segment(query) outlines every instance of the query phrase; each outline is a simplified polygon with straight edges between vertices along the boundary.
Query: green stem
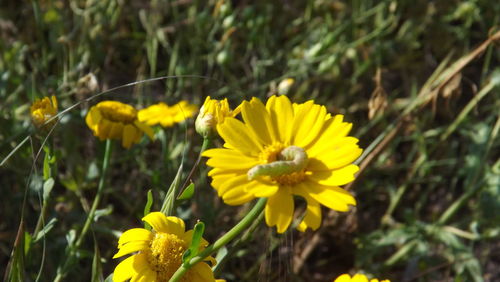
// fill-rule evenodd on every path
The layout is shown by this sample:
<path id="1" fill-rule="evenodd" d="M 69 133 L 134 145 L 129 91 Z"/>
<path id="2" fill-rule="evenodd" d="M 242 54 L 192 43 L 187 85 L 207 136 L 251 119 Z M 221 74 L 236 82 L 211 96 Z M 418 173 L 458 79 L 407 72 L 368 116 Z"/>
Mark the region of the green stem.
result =
<path id="1" fill-rule="evenodd" d="M 86 219 L 84 226 L 78 239 L 75 245 L 77 248 L 81 245 L 86 234 L 87 233 L 94 218 L 95 213 L 99 204 L 102 194 L 104 186 L 105 178 L 109 165 L 112 147 L 112 142 L 109 138 L 106 141 L 104 157 L 103 158 L 102 171 L 98 186 L 97 192 L 95 197 L 91 208 Z"/>
<path id="2" fill-rule="evenodd" d="M 173 275 L 168 282 L 175 282 L 180 280 L 181 278 L 191 267 L 204 260 L 210 255 L 218 250 L 227 244 L 246 229 L 246 228 L 252 224 L 261 213 L 264 209 L 268 198 L 260 198 L 253 208 L 251 209 L 243 219 L 230 230 L 220 238 L 212 245 L 211 245 L 206 248 L 200 253 L 195 257 L 188 262 L 182 264 Z"/>

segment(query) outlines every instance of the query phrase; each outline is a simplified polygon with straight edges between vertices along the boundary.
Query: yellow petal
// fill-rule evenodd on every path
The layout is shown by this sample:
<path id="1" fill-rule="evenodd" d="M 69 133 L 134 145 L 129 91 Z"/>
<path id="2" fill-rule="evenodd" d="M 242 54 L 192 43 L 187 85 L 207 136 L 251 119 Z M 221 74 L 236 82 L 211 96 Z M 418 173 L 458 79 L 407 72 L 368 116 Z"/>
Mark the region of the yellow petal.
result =
<path id="1" fill-rule="evenodd" d="M 274 195 L 278 190 L 279 189 L 279 185 L 274 185 L 266 184 L 255 180 L 250 182 L 245 186 L 245 192 L 251 194 L 256 197 L 260 198 L 261 197 L 270 197 Z"/>
<path id="2" fill-rule="evenodd" d="M 203 153 L 203 156 L 210 158 L 207 161 L 207 165 L 212 167 L 232 169 L 242 169 L 247 170 L 261 163 L 257 158 L 252 158 L 244 155 L 238 151 L 234 150 L 226 149 L 218 148 L 220 149 L 214 149 L 208 150 Z"/>
<path id="3" fill-rule="evenodd" d="M 136 275 L 132 278 L 130 282 L 145 282 L 156 281 L 157 276 L 157 272 L 153 271 L 150 267 L 145 267 Z"/>
<path id="4" fill-rule="evenodd" d="M 343 189 L 333 186 L 328 186 L 320 185 L 310 181 L 306 181 L 308 182 L 303 182 L 299 185 L 297 185 L 297 190 L 303 190 L 299 193 L 304 193 L 308 195 L 321 204 L 331 209 L 338 211 L 348 211 L 349 208 L 348 205 L 356 205 L 356 202 L 353 196 Z"/>
<path id="5" fill-rule="evenodd" d="M 243 123 L 236 119 L 227 117 L 223 123 L 217 125 L 217 130 L 219 134 L 224 140 L 227 143 L 233 148 L 237 148 L 239 152 L 240 151 L 246 155 L 251 156 L 258 156 L 259 152 L 261 152 L 263 148 L 259 141 L 255 138 L 253 134 Z"/>
<path id="6" fill-rule="evenodd" d="M 205 282 L 214 281 L 214 278 L 212 270 L 206 263 L 202 262 L 195 264 L 190 271 L 192 276 L 190 281 L 195 282 Z"/>
<path id="7" fill-rule="evenodd" d="M 122 145 L 125 148 L 130 148 L 133 143 L 133 142 L 136 137 L 136 129 L 133 125 L 129 124 L 125 125 L 123 130 Z"/>
<path id="8" fill-rule="evenodd" d="M 357 145 L 351 144 L 339 148 L 335 150 L 327 151 L 322 155 L 318 155 L 314 158 L 310 158 L 307 167 L 308 170 L 313 171 L 331 170 L 338 169 L 350 164 L 354 161 L 361 155 L 362 151 Z"/>
<path id="9" fill-rule="evenodd" d="M 96 127 L 96 131 L 95 133 L 96 135 L 101 141 L 105 139 L 109 138 L 109 136 L 113 122 L 103 118 L 100 122 Z"/>
<path id="10" fill-rule="evenodd" d="M 94 106 L 89 111 L 86 116 L 86 123 L 88 127 L 94 131 L 102 118 L 102 116 L 99 110 Z"/>
<path id="11" fill-rule="evenodd" d="M 325 117 L 327 113 L 326 109 L 324 106 L 313 104 L 303 118 L 298 124 L 298 128 L 296 128 L 294 123 L 295 132 L 294 145 L 304 148 L 308 145 L 320 135 L 324 134 L 323 133 L 326 122 L 325 121 Z"/>
<path id="12" fill-rule="evenodd" d="M 315 182 L 323 185 L 332 186 L 339 186 L 344 185 L 351 182 L 355 179 L 355 174 L 359 169 L 358 165 L 351 164 L 342 168 L 335 170 L 313 171 L 311 175 L 308 176 L 309 179 Z"/>
<path id="13" fill-rule="evenodd" d="M 121 139 L 121 138 L 123 134 L 123 124 L 119 122 L 112 122 L 111 125 L 108 138 L 113 139 Z"/>
<path id="14" fill-rule="evenodd" d="M 218 187 L 218 191 L 224 198 L 224 194 L 228 192 L 237 188 L 242 188 L 243 193 L 244 191 L 244 186 L 245 186 L 249 183 L 248 176 L 246 174 L 238 175 L 229 179 Z"/>
<path id="15" fill-rule="evenodd" d="M 299 231 L 303 232 L 307 230 L 307 228 L 311 228 L 313 231 L 318 229 L 320 227 L 321 223 L 322 216 L 321 213 L 321 207 L 319 203 L 310 197 L 307 197 L 306 200 L 307 202 L 307 206 L 305 215 L 303 219 L 300 223 L 297 228 Z"/>
<path id="16" fill-rule="evenodd" d="M 188 246 L 191 244 L 192 238 L 194 231 L 195 230 L 187 230 L 181 237 L 181 238 Z M 205 248 L 210 243 L 203 238 L 201 238 L 200 247 L 199 249 L 201 250 Z"/>
<path id="17" fill-rule="evenodd" d="M 334 282 L 351 282 L 351 276 L 348 274 L 344 274 L 342 275 L 337 278 L 336 278 Z"/>
<path id="18" fill-rule="evenodd" d="M 134 255 L 122 261 L 115 269 L 113 275 L 113 281 L 120 282 L 125 281 L 131 278 L 133 279 L 138 277 L 139 273 L 143 272 L 144 269 L 148 269 L 149 265 L 145 254 L 139 253 L 141 254 Z"/>
<path id="19" fill-rule="evenodd" d="M 162 232 L 167 233 L 174 234 L 180 237 L 184 234 L 185 229 L 185 225 L 182 219 L 176 217 L 170 216 L 166 216 L 160 212 L 152 212 L 145 216 L 142 220 L 146 222 L 152 226 L 157 232 Z"/>
<path id="20" fill-rule="evenodd" d="M 244 191 L 244 186 L 238 186 L 234 188 L 225 193 L 222 197 L 223 200 L 226 204 L 231 205 L 240 205 L 250 201 L 254 199 L 253 195 L 249 194 Z"/>
<path id="21" fill-rule="evenodd" d="M 288 187 L 281 187 L 276 194 L 269 198 L 265 208 L 265 217 L 267 225 L 271 227 L 277 225 L 277 233 L 282 233 L 286 231 L 292 220 L 293 215 L 294 205 L 293 197 Z"/>
<path id="22" fill-rule="evenodd" d="M 118 243 L 120 245 L 122 245 L 132 241 L 148 241 L 152 239 L 153 237 L 152 233 L 148 230 L 141 228 L 135 228 L 125 231 L 120 237 Z"/>
<path id="23" fill-rule="evenodd" d="M 260 100 L 254 97 L 250 102 L 244 101 L 242 104 L 242 111 L 241 111 L 243 119 L 246 125 L 254 134 L 259 140 L 261 144 L 271 144 L 275 141 L 277 141 L 276 134 L 270 120 L 270 118 L 265 106 Z"/>
<path id="24" fill-rule="evenodd" d="M 151 140 L 154 140 L 154 132 L 152 128 L 144 123 L 140 122 L 136 120 L 135 122 L 134 120 L 134 125 L 138 128 L 143 132 L 146 133 Z"/>
<path id="25" fill-rule="evenodd" d="M 301 104 L 293 104 L 294 112 L 294 117 L 292 123 L 292 133 L 290 137 L 291 144 L 295 145 L 296 140 L 300 141 L 307 133 L 306 127 L 302 127 L 302 124 L 309 114 L 314 104 L 312 100 L 311 100 Z"/>
<path id="26" fill-rule="evenodd" d="M 118 258 L 128 254 L 143 250 L 149 248 L 149 241 L 132 241 L 120 246 L 118 252 L 112 257 L 114 258 Z"/>
<path id="27" fill-rule="evenodd" d="M 368 282 L 368 280 L 366 276 L 361 274 L 357 274 L 353 276 L 351 280 L 353 282 Z"/>

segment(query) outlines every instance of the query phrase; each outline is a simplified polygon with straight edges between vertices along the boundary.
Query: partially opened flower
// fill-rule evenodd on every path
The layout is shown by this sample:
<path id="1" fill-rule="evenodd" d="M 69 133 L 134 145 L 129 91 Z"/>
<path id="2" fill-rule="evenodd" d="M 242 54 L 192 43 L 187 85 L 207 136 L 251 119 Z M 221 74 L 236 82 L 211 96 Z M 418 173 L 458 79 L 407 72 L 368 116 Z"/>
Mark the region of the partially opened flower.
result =
<path id="1" fill-rule="evenodd" d="M 51 96 L 51 98 L 45 97 L 42 99 L 38 99 L 32 104 L 30 108 L 31 118 L 34 125 L 38 128 L 42 127 L 46 122 L 58 114 L 58 105 L 57 100 L 55 96 Z M 55 122 L 57 119 L 53 119 L 51 123 Z"/>
<path id="2" fill-rule="evenodd" d="M 138 121 L 137 116 L 137 111 L 133 106 L 116 101 L 103 101 L 92 107 L 91 107 L 86 117 L 86 123 L 96 137 L 97 136 L 100 140 L 111 139 L 115 139 L 122 140 L 122 146 L 129 149 L 131 145 L 139 142 L 144 132 L 152 139 L 154 138 L 153 131 L 150 127 L 143 123 Z"/>
<path id="3" fill-rule="evenodd" d="M 298 226 L 299 231 L 304 231 L 308 228 L 315 230 L 321 225 L 321 204 L 336 211 L 348 211 L 350 205 L 355 205 L 356 201 L 349 193 L 339 187 L 354 180 L 354 176 L 359 167 L 351 163 L 360 156 L 362 150 L 357 146 L 358 139 L 347 136 L 353 124 L 343 122 L 343 115 L 330 116 L 324 106 L 318 105 L 311 101 L 300 104 L 292 104 L 286 96 L 271 96 L 265 105 L 257 98 L 242 103 L 241 110 L 243 122 L 229 117 L 221 124 L 217 126 L 218 133 L 225 141 L 224 148 L 211 149 L 204 152 L 204 156 L 208 157 L 207 164 L 214 168 L 208 173 L 212 178 L 212 185 L 226 204 L 233 205 L 240 205 L 255 198 L 268 197 L 265 209 L 266 223 L 270 226 L 277 226 L 278 233 L 283 233 L 290 225 L 294 212 L 294 194 L 306 200 L 307 206 L 305 216 Z"/>
<path id="4" fill-rule="evenodd" d="M 124 260 L 115 268 L 113 276 L 113 281 L 125 281 L 129 279 L 133 281 L 156 281 L 167 282 L 172 276 L 182 263 L 182 258 L 183 254 L 190 245 L 192 240 L 193 230 L 185 231 L 185 225 L 182 219 L 170 216 L 168 217 L 160 212 L 151 212 L 142 219 L 153 227 L 152 231 L 141 228 L 136 228 L 125 231 L 118 240 L 118 251 L 113 258 L 118 258 L 129 254 L 133 255 Z M 196 264 L 185 273 L 181 281 L 206 282 L 211 282 L 215 281 L 211 267 L 204 261 Z M 203 250 L 208 244 L 203 238 L 199 250 Z M 215 259 L 209 256 L 205 261 L 215 264 Z"/>
<path id="5" fill-rule="evenodd" d="M 226 117 L 234 117 L 240 112 L 240 108 L 238 107 L 234 110 L 230 109 L 227 99 L 221 100 L 212 99 L 208 96 L 200 110 L 195 123 L 196 131 L 203 136 L 206 137 L 214 136 L 216 133 L 216 128 L 217 124 L 223 123 Z"/>
<path id="6" fill-rule="evenodd" d="M 174 105 L 170 106 L 162 102 L 150 106 L 146 108 L 139 111 L 138 116 L 139 121 L 143 122 L 151 126 L 159 124 L 163 127 L 170 127 L 187 119 L 194 116 L 197 111 L 197 106 L 190 104 L 186 101 L 182 101 Z"/>
<path id="7" fill-rule="evenodd" d="M 368 279 L 365 275 L 361 274 L 356 274 L 351 278 L 352 277 L 348 274 L 343 274 L 334 280 L 333 282 L 378 282 L 380 281 L 378 279 L 374 279 L 368 280 Z M 390 282 L 390 280 L 381 280 L 380 282 Z"/>

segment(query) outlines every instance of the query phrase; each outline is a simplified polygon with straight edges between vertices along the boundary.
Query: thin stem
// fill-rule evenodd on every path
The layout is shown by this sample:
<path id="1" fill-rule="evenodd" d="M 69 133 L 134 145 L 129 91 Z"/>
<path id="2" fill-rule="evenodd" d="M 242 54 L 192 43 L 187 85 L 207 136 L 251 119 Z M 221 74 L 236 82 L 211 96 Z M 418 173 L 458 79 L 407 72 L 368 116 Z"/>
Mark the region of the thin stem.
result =
<path id="1" fill-rule="evenodd" d="M 99 182 L 97 192 L 95 197 L 91 208 L 86 219 L 84 226 L 80 235 L 75 245 L 78 248 L 82 243 L 85 236 L 89 229 L 102 196 L 102 192 L 104 187 L 105 178 L 109 165 L 112 148 L 112 142 L 109 138 L 106 141 L 104 157 L 103 158 L 102 171 Z"/>
<path id="2" fill-rule="evenodd" d="M 237 236 L 241 233 L 254 222 L 264 209 L 268 198 L 260 198 L 253 208 L 251 209 L 243 219 L 230 230 L 220 238 L 212 245 L 211 245 L 206 248 L 199 254 L 188 262 L 182 264 L 173 275 L 168 282 L 174 282 L 179 281 L 184 274 L 193 266 L 202 261 L 207 257 L 221 248 L 227 244 Z"/>

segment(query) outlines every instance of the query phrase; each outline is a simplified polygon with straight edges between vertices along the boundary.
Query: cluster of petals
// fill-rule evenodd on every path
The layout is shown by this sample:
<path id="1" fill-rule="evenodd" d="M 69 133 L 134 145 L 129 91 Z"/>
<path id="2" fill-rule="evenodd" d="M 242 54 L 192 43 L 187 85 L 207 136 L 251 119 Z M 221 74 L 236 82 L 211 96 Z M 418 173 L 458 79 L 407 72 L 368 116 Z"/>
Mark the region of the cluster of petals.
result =
<path id="1" fill-rule="evenodd" d="M 134 281 L 138 281 L 167 282 L 172 276 L 182 263 L 182 256 L 189 246 L 190 246 L 193 234 L 193 230 L 185 231 L 185 224 L 183 220 L 179 218 L 171 216 L 166 216 L 160 212 L 151 212 L 142 219 L 154 229 L 150 231 L 142 228 L 135 228 L 125 231 L 120 237 L 118 243 L 118 251 L 113 258 L 119 258 L 131 254 L 131 255 L 118 264 L 113 273 L 113 281 L 118 282 L 129 280 Z M 224 280 L 215 280 L 211 267 L 208 263 L 215 265 L 215 259 L 212 257 L 207 257 L 205 261 L 200 262 L 191 267 L 183 276 L 181 281 L 204 282 L 219 282 Z M 200 251 L 204 249 L 209 243 L 202 238 L 200 246 Z"/>
<path id="2" fill-rule="evenodd" d="M 38 99 L 31 105 L 30 109 L 31 117 L 33 124 L 37 127 L 42 127 L 48 121 L 58 114 L 58 104 L 57 100 L 55 96 L 51 96 L 50 99 L 47 96 L 42 99 Z M 52 120 L 55 121 L 55 119 Z"/>
<path id="3" fill-rule="evenodd" d="M 226 204 L 239 206 L 256 198 L 268 198 L 265 210 L 266 223 L 270 226 L 276 226 L 279 233 L 283 233 L 291 224 L 294 212 L 294 196 L 299 196 L 306 201 L 306 213 L 298 227 L 301 232 L 309 228 L 316 230 L 321 225 L 321 205 L 337 211 L 348 211 L 350 205 L 355 205 L 356 201 L 352 195 L 340 187 L 353 181 L 358 168 L 353 162 L 361 155 L 362 151 L 357 144 L 358 139 L 348 136 L 352 124 L 343 121 L 343 115 L 330 115 L 324 106 L 316 104 L 312 100 L 299 104 L 293 103 L 285 96 L 271 96 L 265 105 L 257 97 L 249 101 L 245 101 L 240 105 L 242 121 L 233 117 L 226 117 L 223 123 L 217 124 L 217 131 L 224 140 L 224 147 L 205 151 L 203 155 L 208 157 L 207 165 L 213 168 L 209 173 L 212 178 L 212 185 Z M 290 161 L 284 160 L 282 154 L 286 148 L 295 148 L 305 156 L 304 160 L 294 168 Z M 254 174 L 257 169 L 263 173 Z"/>
<path id="4" fill-rule="evenodd" d="M 147 124 L 151 126 L 159 124 L 163 127 L 171 127 L 175 124 L 179 123 L 195 115 L 198 109 L 197 106 L 190 104 L 186 101 L 183 100 L 176 104 L 170 106 L 162 102 L 155 104 L 143 109 L 138 112 L 138 120 Z"/>
<path id="5" fill-rule="evenodd" d="M 334 280 L 333 282 L 378 282 L 380 281 L 377 279 L 371 279 L 369 280 L 365 275 L 361 274 L 356 274 L 353 276 L 352 277 L 348 274 L 343 274 Z M 381 280 L 380 282 L 390 282 L 390 280 Z"/>
<path id="6" fill-rule="evenodd" d="M 229 104 L 227 98 L 220 100 L 212 99 L 209 95 L 205 100 L 196 119 L 195 126 L 198 133 L 205 137 L 210 137 L 216 135 L 216 129 L 217 125 L 223 123 L 226 117 L 234 117 L 240 112 L 240 108 L 238 107 L 234 110 L 230 110 Z"/>
<path id="7" fill-rule="evenodd" d="M 122 141 L 122 146 L 125 148 L 130 148 L 132 144 L 138 144 L 141 138 L 145 132 L 152 140 L 154 138 L 153 129 L 144 123 L 139 121 L 137 117 L 137 111 L 133 106 L 116 101 L 103 101 L 90 108 L 85 120 L 88 127 L 92 130 L 93 134 L 101 140 L 110 139 L 117 139 Z"/>

